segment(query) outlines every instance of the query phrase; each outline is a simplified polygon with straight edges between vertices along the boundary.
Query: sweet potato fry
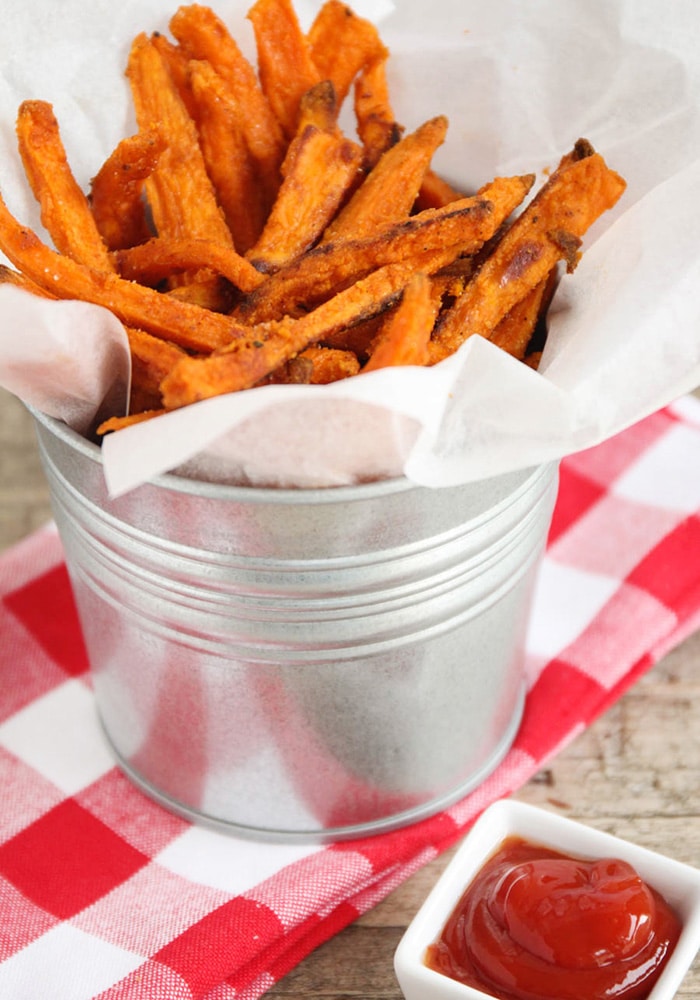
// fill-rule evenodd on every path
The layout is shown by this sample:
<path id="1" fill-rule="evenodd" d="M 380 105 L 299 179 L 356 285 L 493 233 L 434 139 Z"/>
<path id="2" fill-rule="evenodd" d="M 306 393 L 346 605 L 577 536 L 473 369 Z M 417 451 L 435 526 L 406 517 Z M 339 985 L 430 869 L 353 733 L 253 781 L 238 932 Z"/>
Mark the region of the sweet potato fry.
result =
<path id="1" fill-rule="evenodd" d="M 190 60 L 190 81 L 194 105 L 194 114 L 206 167 L 233 238 L 236 249 L 244 254 L 260 236 L 272 202 L 267 190 L 260 183 L 256 164 L 250 152 L 240 121 L 240 110 L 226 82 L 206 60 Z"/>
<path id="2" fill-rule="evenodd" d="M 0 285 L 5 284 L 10 284 L 23 290 L 43 298 L 54 299 L 57 297 L 50 293 L 44 288 L 38 285 L 34 282 L 25 274 L 21 272 L 0 264 Z"/>
<path id="3" fill-rule="evenodd" d="M 386 58 L 379 58 L 366 66 L 357 77 L 354 89 L 354 110 L 358 135 L 364 149 L 364 166 L 367 171 L 372 170 L 385 152 L 399 142 L 404 132 L 404 127 L 396 121 L 390 102 L 386 73 Z"/>
<path id="4" fill-rule="evenodd" d="M 263 90 L 284 133 L 290 140 L 295 133 L 298 125 L 300 99 L 304 94 L 323 78 L 312 61 L 307 40 L 302 32 L 291 0 L 257 0 L 248 11 L 247 16 L 252 23 L 256 41 L 258 68 L 258 73 Z"/>
<path id="5" fill-rule="evenodd" d="M 489 239 L 526 195 L 533 182 L 532 174 L 523 177 L 497 178 L 477 195 L 438 210 L 429 210 L 395 225 L 378 228 L 369 236 L 356 240 L 341 240 L 314 248 L 295 261 L 271 275 L 237 307 L 236 315 L 242 322 L 256 323 L 309 308 L 357 280 L 375 268 L 398 261 L 411 262 L 416 269 L 433 273 L 461 255 L 473 253 Z"/>
<path id="6" fill-rule="evenodd" d="M 311 368 L 308 379 L 310 384 L 329 384 L 358 374 L 360 370 L 360 364 L 355 354 L 348 350 L 343 350 L 314 345 L 305 349 L 298 357 L 299 360 L 310 362 Z"/>
<path id="7" fill-rule="evenodd" d="M 120 276 L 128 280 L 135 280 L 141 283 L 154 285 L 176 272 L 206 269 L 215 271 L 244 292 L 251 292 L 264 280 L 264 276 L 247 260 L 231 248 L 206 240 L 193 239 L 171 240 L 156 237 L 138 246 L 116 252 L 114 256 Z"/>
<path id="8" fill-rule="evenodd" d="M 97 271 L 52 250 L 33 232 L 19 223 L 7 209 L 4 200 L 0 197 L 0 249 L 12 263 L 32 281 L 62 298 L 75 298 L 106 307 L 127 325 L 143 329 L 187 349 L 205 353 L 227 344 L 243 329 L 229 317 L 207 311 L 122 279 L 113 272 Z"/>
<path id="9" fill-rule="evenodd" d="M 548 305 L 553 289 L 556 269 L 554 269 L 519 302 L 517 302 L 495 328 L 489 339 L 496 345 L 519 360 L 524 359 L 543 312 Z"/>
<path id="10" fill-rule="evenodd" d="M 302 318 L 296 319 L 286 317 L 278 321 L 257 325 L 222 349 L 205 358 L 184 358 L 161 383 L 164 404 L 169 410 L 216 395 L 252 387 L 309 346 L 343 329 L 364 321 L 380 313 L 399 296 L 413 273 L 409 265 L 394 264 L 376 270 Z"/>
<path id="11" fill-rule="evenodd" d="M 272 204 L 280 182 L 279 171 L 286 149 L 286 142 L 281 128 L 259 84 L 254 68 L 243 55 L 239 47 L 221 19 L 208 7 L 197 3 L 179 7 L 170 21 L 170 29 L 189 59 L 208 61 L 230 89 L 230 97 L 238 109 L 239 123 L 257 170 L 267 203 Z"/>
<path id="12" fill-rule="evenodd" d="M 217 202 L 213 188 L 206 171 L 195 127 L 180 97 L 161 55 L 150 39 L 142 34 L 135 39 L 129 56 L 127 74 L 131 87 L 137 120 L 142 131 L 150 130 L 155 122 L 167 144 L 156 168 L 146 181 L 146 188 L 156 230 L 159 236 L 176 239 L 196 237 L 211 240 L 226 246 L 233 246 L 233 240 Z"/>
<path id="13" fill-rule="evenodd" d="M 388 51 L 380 38 L 376 28 L 371 22 L 358 16 L 341 0 L 327 0 L 317 14 L 307 36 L 311 57 L 321 79 L 333 81 L 339 104 L 342 104 L 357 73 L 371 62 L 386 58 Z"/>
<path id="14" fill-rule="evenodd" d="M 307 250 L 316 242 L 337 210 L 359 171 L 361 159 L 360 146 L 348 140 L 336 127 L 321 129 L 313 124 L 305 124 L 293 141 L 283 168 L 284 179 L 259 240 L 249 252 L 248 257 L 259 271 L 270 272 L 275 271 Z"/>
<path id="15" fill-rule="evenodd" d="M 129 410 L 132 414 L 147 410 L 156 410 L 162 407 L 160 384 L 169 372 L 185 355 L 184 351 L 176 346 L 141 330 L 131 327 L 126 327 L 132 361 L 131 390 Z"/>
<path id="16" fill-rule="evenodd" d="M 433 294 L 443 301 L 447 298 L 454 299 L 461 294 L 468 281 L 472 278 L 478 267 L 478 255 L 458 258 L 430 277 Z"/>
<path id="17" fill-rule="evenodd" d="M 431 362 L 437 362 L 454 351 L 470 336 L 477 334 L 488 337 L 510 309 L 549 273 L 559 260 L 565 260 L 571 271 L 577 262 L 581 238 L 593 222 L 606 210 L 615 205 L 625 189 L 625 181 L 607 166 L 601 156 L 584 140 L 580 140 L 513 224 L 461 295 L 439 321 L 437 333 L 431 345 Z"/>
<path id="18" fill-rule="evenodd" d="M 153 408 L 151 409 L 143 410 L 124 416 L 108 418 L 99 425 L 96 430 L 97 435 L 101 436 L 140 423 L 142 423 L 168 411 L 162 409 Z"/>
<path id="19" fill-rule="evenodd" d="M 190 83 L 190 60 L 181 47 L 159 32 L 153 32 L 150 37 L 151 43 L 161 56 L 164 63 L 176 88 L 178 94 L 191 118 L 195 118 L 196 107 Z"/>
<path id="20" fill-rule="evenodd" d="M 320 345 L 340 350 L 347 350 L 356 355 L 362 365 L 368 358 L 371 347 L 385 319 L 385 314 L 379 314 L 356 324 L 351 327 L 344 327 L 333 333 L 324 336 Z"/>
<path id="21" fill-rule="evenodd" d="M 418 271 L 407 284 L 400 303 L 387 318 L 372 348 L 370 358 L 363 368 L 364 372 L 390 366 L 411 365 L 425 365 L 428 358 L 428 345 L 435 320 L 439 302 L 431 294 L 431 286 L 429 278 Z"/>
<path id="22" fill-rule="evenodd" d="M 25 101 L 20 105 L 16 126 L 20 154 L 28 181 L 40 206 L 42 222 L 57 249 L 75 260 L 109 272 L 113 267 L 108 251 L 98 230 L 86 197 L 77 183 L 67 160 L 57 121 L 51 105 L 43 101 Z"/>
<path id="23" fill-rule="evenodd" d="M 302 134 L 304 129 L 307 125 L 312 125 L 322 130 L 331 130 L 337 128 L 339 105 L 335 89 L 331 80 L 322 80 L 311 88 L 301 97 L 299 107 L 299 118 L 296 135 Z M 289 147 L 285 157 L 285 165 L 289 159 Z"/>
<path id="24" fill-rule="evenodd" d="M 146 241 L 153 235 L 147 219 L 144 201 L 144 184 L 155 168 L 165 147 L 165 139 L 155 130 L 145 130 L 120 141 L 115 149 L 92 180 L 89 200 L 96 226 L 107 247 L 112 250 L 133 246 Z"/>
<path id="25" fill-rule="evenodd" d="M 430 208 L 438 208 L 464 197 L 464 193 L 460 193 L 448 182 L 429 168 L 424 176 L 414 209 L 420 211 Z"/>
<path id="26" fill-rule="evenodd" d="M 196 276 L 189 279 L 186 284 L 175 285 L 167 290 L 166 294 L 170 297 L 182 302 L 193 304 L 203 309 L 218 313 L 227 314 L 233 309 L 238 299 L 239 295 L 228 281 L 211 271 L 197 272 Z"/>
<path id="27" fill-rule="evenodd" d="M 256 386 L 272 384 L 309 384 L 313 369 L 313 362 L 309 359 L 298 355 L 283 363 L 279 368 L 270 373 L 258 382 Z"/>
<path id="28" fill-rule="evenodd" d="M 345 207 L 327 229 L 324 235 L 324 242 L 334 241 L 340 238 L 358 238 L 387 223 L 400 221 L 408 217 L 419 191 L 423 178 L 435 151 L 444 140 L 448 125 L 447 118 L 439 116 L 421 125 L 416 131 L 406 136 L 384 153 Z"/>

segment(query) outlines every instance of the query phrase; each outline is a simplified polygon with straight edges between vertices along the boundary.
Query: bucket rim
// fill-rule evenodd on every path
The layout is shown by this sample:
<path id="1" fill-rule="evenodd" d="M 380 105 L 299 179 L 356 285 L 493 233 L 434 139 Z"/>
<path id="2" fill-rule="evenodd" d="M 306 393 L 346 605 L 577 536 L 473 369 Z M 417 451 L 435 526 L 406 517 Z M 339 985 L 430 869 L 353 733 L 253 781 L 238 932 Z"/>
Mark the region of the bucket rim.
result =
<path id="1" fill-rule="evenodd" d="M 152 477 L 136 487 L 132 492 L 146 485 L 178 493 L 217 499 L 236 500 L 251 503 L 299 504 L 301 498 L 310 504 L 327 503 L 343 503 L 370 499 L 401 492 L 431 490 L 432 488 L 412 481 L 404 476 L 326 487 L 268 487 L 240 484 L 215 483 L 167 472 Z M 86 438 L 62 420 L 51 416 L 24 401 L 26 408 L 36 422 L 85 460 L 103 468 L 101 449 L 97 443 Z M 539 465 L 512 471 L 522 473 L 524 478 L 514 489 L 515 494 L 526 488 L 556 462 L 546 462 Z M 452 489 L 471 485 L 464 483 L 443 488 Z"/>

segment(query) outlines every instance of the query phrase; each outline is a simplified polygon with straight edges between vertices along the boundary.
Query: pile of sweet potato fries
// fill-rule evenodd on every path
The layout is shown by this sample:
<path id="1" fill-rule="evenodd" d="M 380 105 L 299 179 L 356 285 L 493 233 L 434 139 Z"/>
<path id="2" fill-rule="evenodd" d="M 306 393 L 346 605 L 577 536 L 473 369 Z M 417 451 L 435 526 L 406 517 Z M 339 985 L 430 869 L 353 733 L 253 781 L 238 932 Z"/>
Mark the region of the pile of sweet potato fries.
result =
<path id="1" fill-rule="evenodd" d="M 374 27 L 339 0 L 327 0 L 305 34 L 289 0 L 256 0 L 249 12 L 258 51 L 255 68 L 212 8 L 196 4 L 180 7 L 169 22 L 172 39 L 159 32 L 134 38 L 126 70 L 139 132 L 122 140 L 96 174 L 87 193 L 81 190 L 71 170 L 51 104 L 37 99 L 22 103 L 17 120 L 18 151 L 54 249 L 14 218 L 0 197 L 0 248 L 16 269 L 3 266 L 0 278 L 44 297 L 85 300 L 108 308 L 125 324 L 131 348 L 133 373 L 129 416 L 116 415 L 101 426 L 103 432 L 215 395 L 275 382 L 326 383 L 390 365 L 433 365 L 446 357 L 477 334 L 536 367 L 541 323 L 559 266 L 574 270 L 586 230 L 621 197 L 625 184 L 586 140 L 579 140 L 528 202 L 535 176 L 496 177 L 472 195 L 456 191 L 432 169 L 433 155 L 446 138 L 447 119 L 439 115 L 408 133 L 394 118 L 387 83 L 388 51 Z M 343 134 L 337 114 L 346 97 L 354 102 L 355 136 Z"/>

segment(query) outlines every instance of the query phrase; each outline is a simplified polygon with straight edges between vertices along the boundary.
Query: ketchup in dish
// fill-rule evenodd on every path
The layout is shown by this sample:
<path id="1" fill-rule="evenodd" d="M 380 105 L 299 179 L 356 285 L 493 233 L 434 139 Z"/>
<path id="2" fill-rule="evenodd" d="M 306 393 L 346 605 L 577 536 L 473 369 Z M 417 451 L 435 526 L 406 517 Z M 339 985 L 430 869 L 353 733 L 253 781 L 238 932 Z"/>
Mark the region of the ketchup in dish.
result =
<path id="1" fill-rule="evenodd" d="M 643 1000 L 651 990 L 679 938 L 681 922 L 660 894 L 646 884 L 627 862 L 611 858 L 588 860 L 573 858 L 514 837 L 507 839 L 473 879 L 445 926 L 438 940 L 429 947 L 425 961 L 430 968 L 502 1000 Z"/>

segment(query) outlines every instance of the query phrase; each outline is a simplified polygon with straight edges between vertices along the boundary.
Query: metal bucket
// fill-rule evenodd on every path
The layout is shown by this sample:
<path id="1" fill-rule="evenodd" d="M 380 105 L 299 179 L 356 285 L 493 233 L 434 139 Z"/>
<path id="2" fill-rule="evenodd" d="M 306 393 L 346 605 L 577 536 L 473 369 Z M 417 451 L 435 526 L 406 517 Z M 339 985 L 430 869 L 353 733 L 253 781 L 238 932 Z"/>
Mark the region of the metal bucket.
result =
<path id="1" fill-rule="evenodd" d="M 319 490 L 279 490 L 213 485 L 166 474 L 115 500 L 107 496 L 99 448 L 54 420 L 34 412 L 39 442 L 91 664 L 97 705 L 105 732 L 123 769 L 147 793 L 181 815 L 241 834 L 285 840 L 338 840 L 396 828 L 436 812 L 477 786 L 504 756 L 517 733 L 523 706 L 523 645 L 535 573 L 546 538 L 557 487 L 556 463 L 458 487 L 430 490 L 401 479 Z"/>

